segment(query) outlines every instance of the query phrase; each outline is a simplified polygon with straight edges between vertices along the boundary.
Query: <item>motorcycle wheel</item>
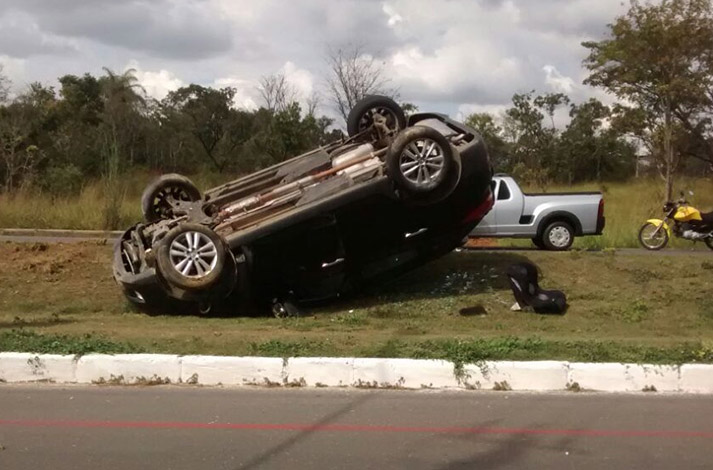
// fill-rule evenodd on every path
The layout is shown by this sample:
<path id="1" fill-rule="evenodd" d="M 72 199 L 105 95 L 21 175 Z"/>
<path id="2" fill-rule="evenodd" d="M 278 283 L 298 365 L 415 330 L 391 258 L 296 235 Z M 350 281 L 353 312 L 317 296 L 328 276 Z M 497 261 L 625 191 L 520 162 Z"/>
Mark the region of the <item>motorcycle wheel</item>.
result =
<path id="1" fill-rule="evenodd" d="M 709 249 L 713 250 L 713 236 L 710 236 L 705 239 L 705 243 Z"/>
<path id="2" fill-rule="evenodd" d="M 664 227 L 660 227 L 652 223 L 646 223 L 641 228 L 638 235 L 638 238 L 641 245 L 648 250 L 656 251 L 665 247 L 669 240 L 668 232 Z"/>

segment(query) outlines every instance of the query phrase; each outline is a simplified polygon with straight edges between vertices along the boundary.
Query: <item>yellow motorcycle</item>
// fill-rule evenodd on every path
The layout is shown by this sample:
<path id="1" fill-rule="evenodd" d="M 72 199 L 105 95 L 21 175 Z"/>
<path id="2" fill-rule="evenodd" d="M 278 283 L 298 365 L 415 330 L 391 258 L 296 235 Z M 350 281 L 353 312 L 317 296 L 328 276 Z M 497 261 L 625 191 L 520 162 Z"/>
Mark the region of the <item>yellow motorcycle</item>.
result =
<path id="1" fill-rule="evenodd" d="M 691 241 L 704 241 L 707 246 L 713 250 L 713 212 L 702 213 L 686 201 L 682 191 L 681 198 L 676 202 L 667 202 L 663 208 L 665 215 L 665 219 L 650 219 L 641 227 L 638 237 L 642 246 L 649 250 L 659 250 L 665 247 L 672 235 Z M 672 220 L 672 224 L 666 222 Z"/>

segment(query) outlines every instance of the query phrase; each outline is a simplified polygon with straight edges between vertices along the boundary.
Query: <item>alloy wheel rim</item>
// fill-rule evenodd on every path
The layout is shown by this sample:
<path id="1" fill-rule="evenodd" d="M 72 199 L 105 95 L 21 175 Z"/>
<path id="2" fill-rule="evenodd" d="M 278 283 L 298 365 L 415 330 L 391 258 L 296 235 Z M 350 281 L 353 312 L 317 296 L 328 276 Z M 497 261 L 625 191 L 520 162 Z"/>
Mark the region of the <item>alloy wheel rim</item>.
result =
<path id="1" fill-rule="evenodd" d="M 370 109 L 362 115 L 359 121 L 358 128 L 359 132 L 362 132 L 368 129 L 374 122 L 374 117 L 376 114 L 380 115 L 386 119 L 386 125 L 389 129 L 398 130 L 398 121 L 394 112 L 385 107 L 376 107 Z"/>
<path id="2" fill-rule="evenodd" d="M 153 200 L 153 206 L 154 210 L 157 215 L 166 215 L 177 201 L 191 201 L 191 197 L 185 189 L 179 186 L 170 186 L 160 190 L 155 196 Z"/>
<path id="3" fill-rule="evenodd" d="M 443 169 L 445 162 L 445 158 L 441 146 L 436 142 L 430 139 L 425 138 L 414 141 L 408 144 L 401 154 L 399 164 L 401 172 L 406 179 L 417 185 L 429 185 L 439 177 Z"/>
<path id="4" fill-rule="evenodd" d="M 206 235 L 200 232 L 194 231 L 189 231 L 181 234 L 174 239 L 171 243 L 169 251 L 172 267 L 183 276 L 194 279 L 204 278 L 212 273 L 217 265 L 218 257 L 218 252 L 215 243 Z"/>
<path id="5" fill-rule="evenodd" d="M 558 226 L 551 230 L 549 236 L 549 240 L 554 247 L 561 248 L 567 246 L 571 239 L 571 235 L 568 229 L 562 226 Z"/>
<path id="6" fill-rule="evenodd" d="M 650 223 L 642 232 L 641 238 L 643 242 L 647 247 L 656 248 L 662 246 L 665 242 L 666 235 L 663 228 L 660 229 L 656 226 Z"/>

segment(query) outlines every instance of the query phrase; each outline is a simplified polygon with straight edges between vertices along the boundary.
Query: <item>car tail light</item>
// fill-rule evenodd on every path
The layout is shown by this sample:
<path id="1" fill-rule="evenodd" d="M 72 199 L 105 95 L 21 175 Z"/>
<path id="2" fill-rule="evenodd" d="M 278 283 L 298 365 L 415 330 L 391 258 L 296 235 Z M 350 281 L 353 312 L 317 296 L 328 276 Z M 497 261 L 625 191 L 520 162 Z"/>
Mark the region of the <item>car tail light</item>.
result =
<path id="1" fill-rule="evenodd" d="M 490 188 L 488 188 L 488 194 L 486 200 L 478 206 L 466 214 L 465 218 L 463 220 L 464 224 L 475 222 L 481 219 L 490 211 L 494 204 L 494 199 L 493 194 Z"/>

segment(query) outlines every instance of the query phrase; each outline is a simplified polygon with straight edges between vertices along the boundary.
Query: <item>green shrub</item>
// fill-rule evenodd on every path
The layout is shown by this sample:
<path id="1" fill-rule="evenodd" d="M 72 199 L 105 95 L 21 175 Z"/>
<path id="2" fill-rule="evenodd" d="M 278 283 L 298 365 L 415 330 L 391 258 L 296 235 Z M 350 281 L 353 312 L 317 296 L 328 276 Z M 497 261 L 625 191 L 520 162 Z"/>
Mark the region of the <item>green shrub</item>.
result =
<path id="1" fill-rule="evenodd" d="M 84 183 L 84 177 L 81 170 L 72 164 L 61 167 L 51 167 L 46 170 L 41 181 L 41 189 L 52 196 L 56 197 L 71 196 L 76 196 L 80 194 Z"/>

